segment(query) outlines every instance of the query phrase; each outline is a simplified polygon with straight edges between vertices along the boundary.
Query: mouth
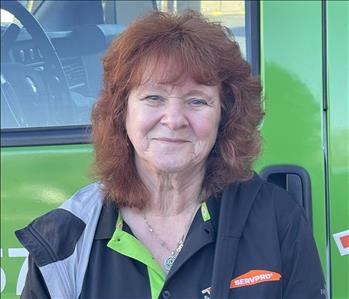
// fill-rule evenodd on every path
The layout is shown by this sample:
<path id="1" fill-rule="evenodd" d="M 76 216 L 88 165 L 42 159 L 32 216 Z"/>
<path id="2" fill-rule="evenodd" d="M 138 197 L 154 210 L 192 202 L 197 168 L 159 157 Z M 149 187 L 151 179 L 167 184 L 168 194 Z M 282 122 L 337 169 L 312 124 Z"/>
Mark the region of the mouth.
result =
<path id="1" fill-rule="evenodd" d="M 168 138 L 163 137 L 159 138 L 153 138 L 153 140 L 166 143 L 176 144 L 180 144 L 189 142 L 188 140 L 176 138 Z"/>

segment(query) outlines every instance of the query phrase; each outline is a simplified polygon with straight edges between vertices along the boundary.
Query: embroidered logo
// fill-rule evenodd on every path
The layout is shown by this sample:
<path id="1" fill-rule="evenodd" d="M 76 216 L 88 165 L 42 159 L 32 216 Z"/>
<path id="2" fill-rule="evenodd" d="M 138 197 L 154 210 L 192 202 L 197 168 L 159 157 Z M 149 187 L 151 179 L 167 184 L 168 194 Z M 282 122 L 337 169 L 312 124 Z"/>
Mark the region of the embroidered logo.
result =
<path id="1" fill-rule="evenodd" d="M 266 270 L 250 270 L 250 271 L 235 278 L 230 281 L 230 288 L 236 288 L 255 285 L 256 284 L 269 281 L 278 281 L 281 279 L 281 275 L 279 273 Z M 204 295 L 204 299 L 209 299 L 212 289 L 213 288 L 209 287 L 205 289 L 200 292 Z"/>
<path id="2" fill-rule="evenodd" d="M 250 271 L 235 278 L 231 280 L 230 284 L 230 288 L 236 288 L 254 285 L 260 283 L 270 281 L 276 281 L 280 280 L 281 276 L 279 273 L 266 270 L 250 270 Z"/>

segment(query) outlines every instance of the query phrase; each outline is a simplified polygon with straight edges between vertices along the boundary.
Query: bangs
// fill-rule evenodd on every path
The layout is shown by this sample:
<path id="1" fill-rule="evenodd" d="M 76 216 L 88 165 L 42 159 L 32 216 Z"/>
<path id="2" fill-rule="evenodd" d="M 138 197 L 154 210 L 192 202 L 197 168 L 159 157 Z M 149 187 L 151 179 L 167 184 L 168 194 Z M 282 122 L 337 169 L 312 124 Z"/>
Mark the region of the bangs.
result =
<path id="1" fill-rule="evenodd" d="M 159 84 L 168 84 L 179 85 L 189 78 L 199 84 L 211 86 L 217 85 L 221 82 L 216 65 L 216 59 L 213 55 L 209 55 L 210 52 L 205 49 L 196 49 L 194 44 L 182 38 L 177 40 L 153 42 L 138 58 L 138 61 L 134 63 L 137 66 L 130 79 L 132 87 L 139 86 L 151 82 L 155 82 Z"/>

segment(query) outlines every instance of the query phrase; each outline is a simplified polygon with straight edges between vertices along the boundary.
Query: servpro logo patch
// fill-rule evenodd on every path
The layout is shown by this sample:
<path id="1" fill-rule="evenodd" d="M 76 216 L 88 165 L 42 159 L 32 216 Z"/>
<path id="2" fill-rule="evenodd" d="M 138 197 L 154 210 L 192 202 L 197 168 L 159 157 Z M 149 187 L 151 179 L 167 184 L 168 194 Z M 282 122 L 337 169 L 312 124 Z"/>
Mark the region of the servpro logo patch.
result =
<path id="1" fill-rule="evenodd" d="M 250 270 L 250 271 L 235 278 L 231 280 L 230 284 L 230 288 L 236 288 L 254 285 L 260 283 L 271 281 L 276 281 L 280 280 L 281 276 L 279 273 L 266 270 Z"/>
<path id="2" fill-rule="evenodd" d="M 250 271 L 235 278 L 230 281 L 230 288 L 236 288 L 255 285 L 256 284 L 271 281 L 278 281 L 281 279 L 281 275 L 279 273 L 266 270 L 250 270 Z M 209 287 L 205 289 L 200 292 L 204 295 L 204 299 L 209 299 L 212 291 L 212 287 Z"/>

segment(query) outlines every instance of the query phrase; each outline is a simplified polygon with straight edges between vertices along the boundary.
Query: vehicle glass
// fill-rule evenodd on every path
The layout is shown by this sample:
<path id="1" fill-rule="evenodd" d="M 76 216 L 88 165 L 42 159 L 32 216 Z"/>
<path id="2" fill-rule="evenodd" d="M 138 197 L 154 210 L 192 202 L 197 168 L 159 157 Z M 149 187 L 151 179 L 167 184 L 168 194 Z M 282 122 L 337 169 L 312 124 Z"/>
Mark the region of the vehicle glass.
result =
<path id="1" fill-rule="evenodd" d="M 32 12 L 31 17 L 23 17 L 22 13 L 15 16 L 7 11 L 3 3 L 1 11 L 1 35 L 2 39 L 1 72 L 1 129 L 20 128 L 35 128 L 86 125 L 90 124 L 90 116 L 91 110 L 99 95 L 102 84 L 103 74 L 101 60 L 112 40 L 117 36 L 134 20 L 148 11 L 157 10 L 179 13 L 187 9 L 198 11 L 212 20 L 222 22 L 234 35 L 241 47 L 243 53 L 246 57 L 245 20 L 245 1 L 150 1 L 35 1 L 29 0 L 20 2 L 27 10 Z M 33 15 L 40 24 L 38 26 Z"/>
<path id="2" fill-rule="evenodd" d="M 20 0 L 22 1 L 17 1 L 21 4 L 25 7 L 26 7 L 29 12 L 34 13 L 35 13 L 36 10 L 44 0 Z M 14 15 L 3 9 L 1 9 L 1 25 L 9 24 L 14 22 L 18 22 L 20 24 Z"/>

